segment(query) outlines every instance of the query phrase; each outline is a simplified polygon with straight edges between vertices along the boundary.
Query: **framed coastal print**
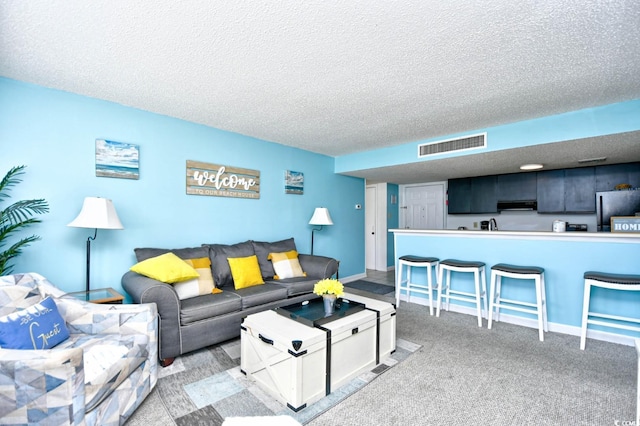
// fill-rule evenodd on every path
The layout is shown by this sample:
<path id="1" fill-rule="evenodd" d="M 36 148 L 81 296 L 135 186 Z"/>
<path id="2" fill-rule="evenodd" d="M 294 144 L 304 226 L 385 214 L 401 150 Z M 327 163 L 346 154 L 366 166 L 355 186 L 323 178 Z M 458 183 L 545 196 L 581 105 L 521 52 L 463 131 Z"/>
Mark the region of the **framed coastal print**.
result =
<path id="1" fill-rule="evenodd" d="M 96 139 L 95 145 L 96 169 L 96 176 L 101 177 L 105 177 L 131 179 L 139 179 L 139 149 L 138 145 L 101 139 Z"/>
<path id="2" fill-rule="evenodd" d="M 285 194 L 293 194 L 302 195 L 304 188 L 304 174 L 300 172 L 293 171 L 287 170 L 285 173 Z"/>

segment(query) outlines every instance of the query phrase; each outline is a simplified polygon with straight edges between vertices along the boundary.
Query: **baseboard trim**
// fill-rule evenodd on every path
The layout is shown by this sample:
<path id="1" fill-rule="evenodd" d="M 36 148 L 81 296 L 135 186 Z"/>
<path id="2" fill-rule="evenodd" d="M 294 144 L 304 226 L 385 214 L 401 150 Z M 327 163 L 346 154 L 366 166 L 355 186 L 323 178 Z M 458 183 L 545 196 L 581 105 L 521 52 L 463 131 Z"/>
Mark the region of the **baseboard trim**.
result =
<path id="1" fill-rule="evenodd" d="M 634 346 L 635 342 L 635 338 L 631 336 L 627 336 L 608 332 L 600 330 L 587 330 L 587 339 L 599 340 L 629 346 Z M 500 322 L 523 326 L 535 329 L 538 329 L 537 320 L 508 314 L 500 312 Z M 557 323 L 548 322 L 548 328 L 549 332 L 553 332 L 576 336 L 581 336 L 581 327 Z M 459 313 L 475 316 L 476 312 L 475 308 L 459 305 L 451 302 L 449 311 Z M 408 302 L 406 294 L 402 294 L 399 300 L 409 303 L 413 303 L 427 307 L 429 306 L 428 299 L 414 296 Z M 434 301 L 434 313 L 437 306 L 435 299 Z M 487 326 L 485 321 L 482 326 Z M 487 320 L 486 314 L 483 319 Z M 495 327 L 495 318 L 494 323 L 493 327 Z"/>
<path id="2" fill-rule="evenodd" d="M 366 273 L 361 273 L 363 274 L 358 274 L 338 279 L 343 283 L 346 283 L 356 281 L 361 279 L 365 279 L 365 281 L 367 277 Z"/>

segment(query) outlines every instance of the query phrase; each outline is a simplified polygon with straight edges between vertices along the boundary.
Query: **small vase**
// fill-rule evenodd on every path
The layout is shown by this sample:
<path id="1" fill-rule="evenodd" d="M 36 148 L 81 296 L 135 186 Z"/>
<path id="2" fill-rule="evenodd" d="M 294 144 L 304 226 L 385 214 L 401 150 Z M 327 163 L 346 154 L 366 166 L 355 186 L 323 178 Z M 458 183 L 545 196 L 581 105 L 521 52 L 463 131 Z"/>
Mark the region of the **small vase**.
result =
<path id="1" fill-rule="evenodd" d="M 336 300 L 336 295 L 330 294 L 329 294 L 321 296 L 323 297 L 325 316 L 333 315 L 334 311 L 334 304 Z"/>

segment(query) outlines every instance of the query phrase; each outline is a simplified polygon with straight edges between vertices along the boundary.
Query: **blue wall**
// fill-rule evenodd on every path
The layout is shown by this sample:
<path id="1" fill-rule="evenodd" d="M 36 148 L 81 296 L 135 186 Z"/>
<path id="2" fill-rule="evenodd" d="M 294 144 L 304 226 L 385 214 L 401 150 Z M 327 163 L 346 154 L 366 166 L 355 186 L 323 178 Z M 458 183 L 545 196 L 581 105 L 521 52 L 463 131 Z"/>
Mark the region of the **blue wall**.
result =
<path id="1" fill-rule="evenodd" d="M 336 173 L 345 173 L 360 170 L 427 161 L 527 146 L 557 142 L 640 130 L 640 99 L 598 107 L 586 109 L 530 120 L 493 127 L 417 141 L 401 145 L 345 155 L 336 158 Z M 426 159 L 417 157 L 419 144 L 465 136 L 482 132 L 487 132 L 487 148 L 455 153 L 448 153 L 430 156 Z"/>
<path id="2" fill-rule="evenodd" d="M 387 229 L 397 229 L 399 226 L 399 186 L 395 184 L 387 184 Z M 395 263 L 395 253 L 394 236 L 393 232 L 388 232 L 387 239 L 387 267 L 394 267 Z M 391 202 L 395 199 L 395 203 Z"/>
<path id="3" fill-rule="evenodd" d="M 539 239 L 511 236 L 498 233 L 458 233 L 454 231 L 447 235 L 422 235 L 399 233 L 395 235 L 397 256 L 409 255 L 432 256 L 442 259 L 450 258 L 486 262 L 487 291 L 490 292 L 490 267 L 498 263 L 539 266 L 545 269 L 548 322 L 580 328 L 582 311 L 584 283 L 583 274 L 588 271 L 597 271 L 624 274 L 639 274 L 640 245 L 634 242 L 622 240 L 618 241 L 590 240 L 583 235 L 573 239 L 570 233 Z M 592 292 L 592 303 L 596 310 L 609 314 L 638 317 L 639 293 L 597 290 Z M 503 297 L 534 302 L 536 297 L 530 280 L 528 285 L 508 279 L 503 280 Z M 465 285 L 464 291 L 473 292 L 472 274 L 452 273 L 456 281 L 455 287 L 459 290 Z M 416 269 L 412 281 L 418 283 L 426 283 L 426 276 L 423 269 Z M 530 317 L 523 313 L 505 310 L 505 314 Z M 464 302 L 452 301 L 452 304 L 471 306 Z M 621 334 L 640 335 L 632 332 L 616 331 Z M 426 296 L 418 294 L 411 297 L 425 297 L 426 304 Z"/>
<path id="4" fill-rule="evenodd" d="M 335 174 L 333 158 L 103 101 L 0 78 L 0 176 L 4 175 L 13 165 L 28 165 L 23 180 L 0 206 L 25 198 L 44 198 L 50 203 L 51 212 L 42 216 L 43 222 L 22 235 L 39 234 L 43 239 L 29 246 L 15 263 L 14 272 L 39 272 L 65 291 L 76 291 L 84 288 L 85 270 L 85 242 L 92 230 L 66 227 L 79 213 L 85 195 L 112 198 L 125 229 L 117 231 L 101 230 L 92 246 L 92 288 L 109 287 L 121 290 L 120 278 L 135 261 L 133 249 L 137 247 L 179 248 L 209 243 L 231 244 L 249 239 L 271 241 L 294 237 L 300 253 L 310 252 L 311 226 L 307 224 L 316 206 L 329 208 L 334 224 L 315 237 L 314 253 L 339 258 L 341 278 L 364 273 L 364 211 L 351 208 L 355 204 L 364 204 L 364 180 Z M 260 196 L 259 200 L 186 195 L 185 185 L 186 159 L 261 171 Z M 106 139 L 140 145 L 140 180 L 95 177 L 95 139 Z M 284 193 L 284 170 L 304 172 L 304 195 L 293 195 Z"/>

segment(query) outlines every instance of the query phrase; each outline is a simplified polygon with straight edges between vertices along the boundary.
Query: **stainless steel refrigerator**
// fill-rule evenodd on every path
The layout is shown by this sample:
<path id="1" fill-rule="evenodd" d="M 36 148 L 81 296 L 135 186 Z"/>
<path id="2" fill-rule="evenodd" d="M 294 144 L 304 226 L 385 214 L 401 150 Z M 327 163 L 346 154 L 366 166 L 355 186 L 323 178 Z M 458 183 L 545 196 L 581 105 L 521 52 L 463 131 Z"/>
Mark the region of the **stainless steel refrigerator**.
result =
<path id="1" fill-rule="evenodd" d="M 635 216 L 638 212 L 640 215 L 640 189 L 628 190 L 612 191 L 596 192 L 597 232 L 611 232 L 610 220 L 612 216 Z"/>

